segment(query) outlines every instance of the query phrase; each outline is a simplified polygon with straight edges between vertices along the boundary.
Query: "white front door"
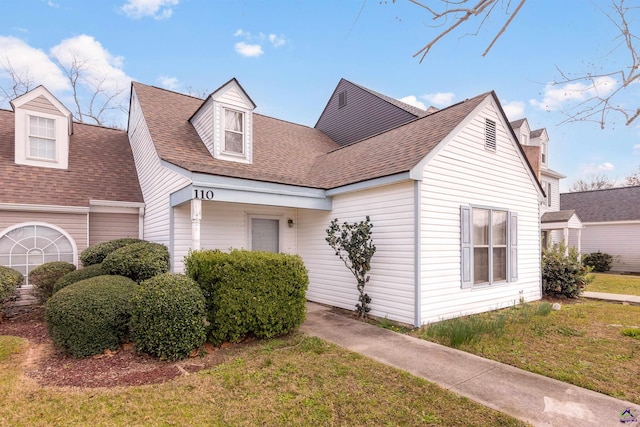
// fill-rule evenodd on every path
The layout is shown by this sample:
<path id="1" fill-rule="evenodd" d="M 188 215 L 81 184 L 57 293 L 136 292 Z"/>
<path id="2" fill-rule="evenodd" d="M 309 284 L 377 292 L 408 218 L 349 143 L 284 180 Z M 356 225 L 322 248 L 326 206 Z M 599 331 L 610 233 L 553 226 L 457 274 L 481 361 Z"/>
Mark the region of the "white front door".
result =
<path id="1" fill-rule="evenodd" d="M 280 230 L 280 221 L 277 219 L 251 218 L 251 249 L 255 251 L 265 251 L 277 253 L 281 250 L 279 248 L 280 244 L 279 240 Z"/>

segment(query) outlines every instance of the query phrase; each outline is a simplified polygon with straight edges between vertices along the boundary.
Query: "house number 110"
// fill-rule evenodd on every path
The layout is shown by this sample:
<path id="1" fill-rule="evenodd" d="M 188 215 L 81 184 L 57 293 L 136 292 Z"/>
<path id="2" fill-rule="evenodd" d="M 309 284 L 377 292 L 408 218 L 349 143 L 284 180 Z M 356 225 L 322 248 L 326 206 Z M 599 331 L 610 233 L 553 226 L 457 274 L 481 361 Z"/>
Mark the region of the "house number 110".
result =
<path id="1" fill-rule="evenodd" d="M 212 190 L 194 189 L 195 193 L 195 199 L 213 200 L 214 198 L 214 193 Z"/>

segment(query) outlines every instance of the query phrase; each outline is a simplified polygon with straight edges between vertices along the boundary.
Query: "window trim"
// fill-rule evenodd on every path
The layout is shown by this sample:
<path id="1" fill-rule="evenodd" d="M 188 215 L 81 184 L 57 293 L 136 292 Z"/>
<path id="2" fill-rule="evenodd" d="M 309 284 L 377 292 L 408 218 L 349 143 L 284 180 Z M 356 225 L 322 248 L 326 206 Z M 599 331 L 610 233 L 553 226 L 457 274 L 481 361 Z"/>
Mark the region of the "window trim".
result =
<path id="1" fill-rule="evenodd" d="M 237 156 L 239 157 L 246 158 L 246 115 L 244 111 L 236 110 L 238 109 L 228 108 L 223 106 L 222 109 L 223 122 L 222 131 L 222 153 L 225 155 Z M 231 151 L 227 150 L 226 137 L 226 132 L 231 132 L 236 134 L 240 134 L 242 138 L 241 152 Z M 237 113 L 241 115 L 242 131 L 240 132 L 227 128 L 227 124 L 226 115 L 227 111 Z"/>
<path id="2" fill-rule="evenodd" d="M 548 162 L 548 144 L 547 142 L 543 142 L 542 144 L 541 142 L 541 151 L 540 149 L 541 155 L 541 164 L 545 166 L 547 166 Z"/>
<path id="3" fill-rule="evenodd" d="M 346 106 L 347 104 L 347 91 L 345 90 L 343 90 L 338 93 L 338 108 L 340 109 Z"/>
<path id="4" fill-rule="evenodd" d="M 511 283 L 518 280 L 518 256 L 517 252 L 518 240 L 518 224 L 517 213 L 508 209 L 493 206 L 471 205 L 460 205 L 461 247 L 461 287 L 464 289 L 480 288 Z M 493 211 L 506 212 L 507 216 L 506 235 L 507 240 L 506 249 L 506 274 L 505 280 L 493 281 L 493 254 L 492 227 L 490 227 L 489 240 L 488 262 L 489 274 L 489 282 L 474 283 L 474 265 L 473 224 L 473 209 L 490 210 L 489 223 L 492 224 L 492 215 Z"/>
<path id="5" fill-rule="evenodd" d="M 59 144 L 57 134 L 57 120 L 54 118 L 39 114 L 26 113 L 26 158 L 32 160 L 40 162 L 47 162 L 58 163 L 58 146 Z M 35 138 L 49 141 L 53 141 L 54 147 L 53 152 L 54 154 L 54 158 L 35 156 L 31 151 L 31 138 Z M 49 120 L 53 123 L 53 138 L 41 135 L 36 135 L 31 133 L 31 118 L 35 118 Z"/>

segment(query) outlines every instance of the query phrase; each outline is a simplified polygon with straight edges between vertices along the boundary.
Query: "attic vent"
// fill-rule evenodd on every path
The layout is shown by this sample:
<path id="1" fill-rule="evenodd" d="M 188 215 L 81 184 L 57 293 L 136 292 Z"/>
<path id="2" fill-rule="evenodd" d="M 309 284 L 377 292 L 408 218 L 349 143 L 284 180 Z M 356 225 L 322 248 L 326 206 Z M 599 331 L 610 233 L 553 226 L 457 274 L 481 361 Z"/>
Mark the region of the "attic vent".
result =
<path id="1" fill-rule="evenodd" d="M 485 148 L 494 151 L 496 150 L 496 124 L 493 120 L 485 119 Z"/>
<path id="2" fill-rule="evenodd" d="M 339 108 L 345 107 L 347 102 L 346 97 L 346 91 L 342 90 L 344 91 L 339 92 L 338 96 L 338 100 Z"/>

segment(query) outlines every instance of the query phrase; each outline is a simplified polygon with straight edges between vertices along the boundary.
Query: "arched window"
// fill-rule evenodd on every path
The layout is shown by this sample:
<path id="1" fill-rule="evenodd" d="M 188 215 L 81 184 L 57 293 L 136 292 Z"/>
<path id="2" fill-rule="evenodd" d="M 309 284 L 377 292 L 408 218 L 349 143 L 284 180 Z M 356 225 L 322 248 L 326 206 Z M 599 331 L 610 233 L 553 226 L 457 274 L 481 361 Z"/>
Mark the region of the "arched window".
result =
<path id="1" fill-rule="evenodd" d="M 75 262 L 76 248 L 71 239 L 66 233 L 49 225 L 37 224 L 23 224 L 10 229 L 0 236 L 0 264 L 14 269 L 22 273 L 27 278 L 29 272 L 35 267 L 44 263 L 55 261 Z M 28 285 L 27 280 L 24 285 Z"/>

